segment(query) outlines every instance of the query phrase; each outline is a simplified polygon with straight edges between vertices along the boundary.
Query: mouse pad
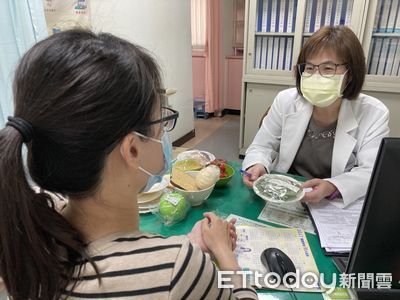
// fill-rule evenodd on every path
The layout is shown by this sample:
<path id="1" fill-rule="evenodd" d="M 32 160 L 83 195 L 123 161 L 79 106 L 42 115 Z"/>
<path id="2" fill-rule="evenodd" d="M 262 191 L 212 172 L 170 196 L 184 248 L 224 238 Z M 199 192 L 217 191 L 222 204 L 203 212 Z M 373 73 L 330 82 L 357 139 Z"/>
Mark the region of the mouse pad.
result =
<path id="1" fill-rule="evenodd" d="M 261 253 L 267 248 L 278 248 L 288 255 L 295 265 L 298 275 L 295 279 L 299 282 L 293 288 L 294 291 L 308 292 L 322 292 L 324 291 L 319 282 L 320 275 L 312 253 L 304 232 L 302 229 L 294 228 L 280 228 L 241 226 L 237 226 L 237 246 L 235 250 L 240 267 L 244 270 L 249 271 L 256 271 L 260 274 L 267 274 L 270 272 L 264 266 L 261 261 Z M 250 281 L 256 288 L 264 288 L 282 290 L 291 290 L 282 284 L 278 286 L 270 285 L 267 286 L 264 281 L 265 276 L 257 280 L 260 286 L 256 286 L 254 275 L 249 275 Z M 301 284 L 302 279 L 306 280 L 306 286 Z M 316 275 L 308 276 L 311 272 Z"/>

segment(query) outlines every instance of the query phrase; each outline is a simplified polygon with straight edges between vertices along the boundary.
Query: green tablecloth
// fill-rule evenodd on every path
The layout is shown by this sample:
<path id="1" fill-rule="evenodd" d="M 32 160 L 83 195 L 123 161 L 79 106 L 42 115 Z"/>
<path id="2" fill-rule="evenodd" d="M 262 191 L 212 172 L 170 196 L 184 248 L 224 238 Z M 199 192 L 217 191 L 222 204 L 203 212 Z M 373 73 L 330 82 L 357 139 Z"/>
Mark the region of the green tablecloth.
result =
<path id="1" fill-rule="evenodd" d="M 257 219 L 266 202 L 255 195 L 253 191 L 244 185 L 239 171 L 241 166 L 237 163 L 229 163 L 235 168 L 235 174 L 231 181 L 224 188 L 215 188 L 210 197 L 202 206 L 194 207 L 190 210 L 186 219 L 180 223 L 170 226 L 164 226 L 156 215 L 151 214 L 141 215 L 140 220 L 140 229 L 143 231 L 161 234 L 167 236 L 185 234 L 191 231 L 192 226 L 199 220 L 203 218 L 203 213 L 207 211 L 212 211 L 224 219 L 230 214 L 235 214 L 243 217 L 263 222 Z M 331 258 L 324 255 L 321 249 L 317 236 L 306 233 L 308 241 L 312 250 L 319 271 L 325 275 L 325 282 L 330 283 L 333 273 L 339 273 L 334 265 Z M 321 293 L 296 293 L 297 299 L 322 299 Z M 291 299 L 289 292 L 268 291 L 268 293 L 273 293 L 274 299 Z M 259 292 L 264 294 L 264 291 Z M 272 225 L 279 227 L 273 224 L 269 224 Z"/>

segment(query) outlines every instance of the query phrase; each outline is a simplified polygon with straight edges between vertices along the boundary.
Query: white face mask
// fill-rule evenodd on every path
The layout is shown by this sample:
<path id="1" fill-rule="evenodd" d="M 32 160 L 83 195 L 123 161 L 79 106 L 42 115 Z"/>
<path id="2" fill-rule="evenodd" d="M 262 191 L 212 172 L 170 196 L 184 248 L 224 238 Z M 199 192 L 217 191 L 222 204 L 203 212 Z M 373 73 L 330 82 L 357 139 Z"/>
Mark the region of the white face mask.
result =
<path id="1" fill-rule="evenodd" d="M 326 107 L 330 105 L 343 95 L 341 89 L 345 74 L 346 73 L 339 75 L 337 74 L 332 77 L 326 78 L 317 73 L 316 73 L 307 78 L 302 75 L 300 85 L 301 91 L 305 99 L 315 106 L 320 107 Z"/>

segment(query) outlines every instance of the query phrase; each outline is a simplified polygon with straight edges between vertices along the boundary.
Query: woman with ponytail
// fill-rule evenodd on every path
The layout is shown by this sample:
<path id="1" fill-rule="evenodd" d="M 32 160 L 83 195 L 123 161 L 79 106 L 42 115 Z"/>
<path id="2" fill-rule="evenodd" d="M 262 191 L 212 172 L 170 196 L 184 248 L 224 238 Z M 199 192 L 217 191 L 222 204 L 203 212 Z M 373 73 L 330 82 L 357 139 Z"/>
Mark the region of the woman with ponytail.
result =
<path id="1" fill-rule="evenodd" d="M 175 126 L 178 112 L 164 106 L 163 89 L 158 66 L 154 59 L 142 48 L 109 34 L 99 34 L 78 30 L 73 30 L 55 34 L 33 46 L 22 58 L 16 70 L 13 88 L 15 112 L 0 132 L 0 273 L 11 299 L 110 298 L 134 299 L 139 298 L 173 299 L 258 298 L 253 289 L 242 286 L 241 278 L 233 277 L 234 290 L 218 288 L 216 267 L 208 254 L 190 240 L 193 235 L 166 237 L 140 232 L 137 199 L 138 192 L 146 190 L 168 170 L 171 146 L 167 132 Z M 201 240 L 217 261 L 221 270 L 240 270 L 232 250 L 235 236 L 232 225 L 208 212 L 195 231 L 201 226 Z M 69 199 L 66 207 L 59 212 L 48 192 L 34 192 L 31 185 L 37 185 L 43 191 L 60 194 Z M 27 156 L 23 155 L 22 147 L 27 149 Z"/>

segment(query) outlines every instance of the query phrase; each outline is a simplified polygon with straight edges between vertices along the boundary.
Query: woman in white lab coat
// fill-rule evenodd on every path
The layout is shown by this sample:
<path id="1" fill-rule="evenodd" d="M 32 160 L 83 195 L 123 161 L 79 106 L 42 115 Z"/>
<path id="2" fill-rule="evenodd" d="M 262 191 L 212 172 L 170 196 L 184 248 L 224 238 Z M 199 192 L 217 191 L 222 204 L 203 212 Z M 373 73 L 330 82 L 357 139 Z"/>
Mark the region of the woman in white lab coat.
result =
<path id="1" fill-rule="evenodd" d="M 276 97 L 256 136 L 247 151 L 242 168 L 247 171 L 243 177 L 244 183 L 250 187 L 259 176 L 272 171 L 285 172 L 301 175 L 310 179 L 302 185 L 313 189 L 306 194 L 302 201 L 317 202 L 325 198 L 337 198 L 342 200 L 335 201 L 336 205 L 343 207 L 365 195 L 380 142 L 389 132 L 388 122 L 389 112 L 385 105 L 377 99 L 360 93 L 366 74 L 365 58 L 361 44 L 353 32 L 345 26 L 327 27 L 320 29 L 307 40 L 299 55 L 295 71 L 296 87 L 282 91 Z"/>

